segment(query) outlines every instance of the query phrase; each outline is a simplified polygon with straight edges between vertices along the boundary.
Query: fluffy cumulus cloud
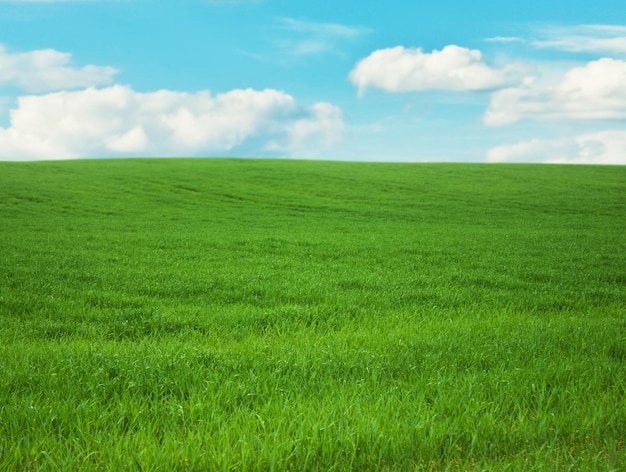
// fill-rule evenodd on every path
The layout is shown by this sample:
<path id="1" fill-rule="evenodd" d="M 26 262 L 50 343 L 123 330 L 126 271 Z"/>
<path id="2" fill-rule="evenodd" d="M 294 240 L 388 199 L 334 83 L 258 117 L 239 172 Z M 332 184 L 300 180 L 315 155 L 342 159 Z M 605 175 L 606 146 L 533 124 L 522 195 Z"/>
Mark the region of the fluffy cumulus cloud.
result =
<path id="1" fill-rule="evenodd" d="M 72 66 L 72 58 L 71 54 L 49 49 L 31 51 L 23 53 L 9 53 L 4 46 L 0 45 L 0 85 L 12 85 L 30 92 L 44 92 L 56 90 L 78 88 L 111 84 L 117 71 L 114 67 L 89 65 L 79 68 Z"/>
<path id="2" fill-rule="evenodd" d="M 540 81 L 528 81 L 521 86 L 504 89 L 496 92 L 492 95 L 489 107 L 484 116 L 484 123 L 490 126 L 508 125 L 524 118 L 549 119 L 573 119 L 577 120 L 620 119 L 626 118 L 626 61 L 609 58 L 602 58 L 582 66 L 573 68 L 566 72 L 563 77 L 553 84 Z"/>
<path id="3" fill-rule="evenodd" d="M 10 111 L 10 125 L 6 128 L 0 128 L 0 159 L 11 160 L 95 157 L 122 155 L 152 155 L 159 156 L 200 155 L 228 152 L 252 138 L 264 140 L 269 146 L 286 151 L 293 151 L 313 140 L 319 145 L 330 144 L 339 138 L 343 123 L 338 109 L 330 104 L 319 103 L 308 109 L 299 106 L 291 95 L 275 90 L 236 90 L 213 96 L 208 91 L 186 93 L 163 90 L 150 93 L 137 92 L 128 87 L 118 85 L 102 89 L 90 88 L 78 91 L 66 91 L 47 94 L 20 97 L 16 108 Z"/>
<path id="4" fill-rule="evenodd" d="M 309 114 L 295 121 L 287 127 L 287 139 L 283 143 L 274 141 L 267 144 L 266 149 L 274 151 L 285 152 L 297 155 L 297 157 L 317 157 L 321 151 L 337 144 L 342 140 L 345 130 L 345 124 L 343 120 L 341 109 L 329 103 L 322 102 L 313 105 Z"/>
<path id="5" fill-rule="evenodd" d="M 487 161 L 492 162 L 533 162 L 579 164 L 617 164 L 622 165 L 626 164 L 626 130 L 609 130 L 592 133 L 588 133 L 573 137 L 554 139 L 536 139 L 495 147 L 489 151 Z"/>
<path id="6" fill-rule="evenodd" d="M 502 68 L 492 67 L 486 63 L 481 52 L 449 44 L 441 50 L 425 53 L 421 48 L 411 49 L 400 46 L 392 48 L 378 50 L 359 62 L 349 75 L 350 80 L 357 86 L 361 94 L 368 88 L 378 88 L 390 92 L 404 92 L 428 90 L 471 91 L 493 89 L 509 85 L 520 78 L 522 72 L 518 66 L 512 64 Z"/>

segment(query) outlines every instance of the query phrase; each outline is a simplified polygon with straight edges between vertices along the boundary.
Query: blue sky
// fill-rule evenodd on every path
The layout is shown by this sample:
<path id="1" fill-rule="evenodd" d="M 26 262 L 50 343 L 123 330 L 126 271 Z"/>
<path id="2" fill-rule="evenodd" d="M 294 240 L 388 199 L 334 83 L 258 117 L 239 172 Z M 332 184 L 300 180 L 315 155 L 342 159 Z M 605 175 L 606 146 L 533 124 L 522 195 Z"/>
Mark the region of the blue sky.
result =
<path id="1" fill-rule="evenodd" d="M 225 156 L 390 161 L 546 162 L 626 164 L 626 8 L 621 0 L 500 2 L 484 0 L 470 2 L 360 1 L 304 2 L 293 0 L 158 0 L 0 1 L 0 160 L 21 160 L 139 156 Z"/>

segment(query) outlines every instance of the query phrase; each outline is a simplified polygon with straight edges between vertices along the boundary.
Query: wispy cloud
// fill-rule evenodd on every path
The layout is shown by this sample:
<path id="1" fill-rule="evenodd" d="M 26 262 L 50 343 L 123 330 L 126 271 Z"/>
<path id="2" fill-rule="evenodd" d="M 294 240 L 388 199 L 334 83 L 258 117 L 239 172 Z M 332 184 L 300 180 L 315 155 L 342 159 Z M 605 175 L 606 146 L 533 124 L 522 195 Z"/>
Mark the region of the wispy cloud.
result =
<path id="1" fill-rule="evenodd" d="M 485 39 L 484 41 L 492 43 L 501 43 L 505 44 L 518 43 L 525 43 L 528 41 L 527 40 L 521 37 L 515 36 L 496 36 L 494 37 L 490 37 Z"/>
<path id="2" fill-rule="evenodd" d="M 540 33 L 542 38 L 531 41 L 530 44 L 534 47 L 544 49 L 553 49 L 572 52 L 589 53 L 616 54 L 626 54 L 626 26 L 618 25 L 581 25 L 570 27 L 554 27 L 546 29 Z"/>
<path id="3" fill-rule="evenodd" d="M 213 4 L 237 4 L 254 3 L 258 3 L 264 0 L 205 0 L 206 3 Z"/>
<path id="4" fill-rule="evenodd" d="M 340 38 L 350 38 L 359 36 L 369 31 L 367 28 L 361 27 L 356 27 L 332 23 L 324 23 L 305 21 L 289 18 L 283 18 L 279 20 L 285 28 L 296 32 L 312 34 L 318 36 Z"/>
<path id="5" fill-rule="evenodd" d="M 302 56 L 327 52 L 333 50 L 340 42 L 353 39 L 368 33 L 369 29 L 358 26 L 351 26 L 333 23 L 325 23 L 301 20 L 290 18 L 280 18 L 277 23 L 282 31 L 290 33 L 288 37 L 284 37 L 277 41 L 277 45 L 284 51 L 289 54 L 295 56 Z"/>
<path id="6" fill-rule="evenodd" d="M 485 42 L 509 45 L 516 43 L 524 44 L 536 49 L 548 49 L 579 53 L 614 54 L 626 54 L 626 26 L 620 25 L 599 25 L 556 26 L 545 27 L 533 32 L 531 37 L 509 36 L 497 36 L 485 38 Z"/>
<path id="7" fill-rule="evenodd" d="M 84 3 L 87 2 L 110 1 L 112 0 L 0 0 L 0 3 L 68 3 L 72 2 L 76 3 L 80 2 Z"/>

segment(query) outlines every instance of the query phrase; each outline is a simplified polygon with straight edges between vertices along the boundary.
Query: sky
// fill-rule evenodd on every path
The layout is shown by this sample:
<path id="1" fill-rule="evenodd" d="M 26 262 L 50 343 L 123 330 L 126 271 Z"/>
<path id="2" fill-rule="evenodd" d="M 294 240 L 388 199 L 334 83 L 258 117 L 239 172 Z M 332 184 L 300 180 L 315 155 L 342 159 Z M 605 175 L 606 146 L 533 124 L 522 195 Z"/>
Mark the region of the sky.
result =
<path id="1" fill-rule="evenodd" d="M 17 161 L 80 158 L 221 156 L 404 162 L 508 162 L 626 164 L 626 7 L 623 0 L 531 0 L 516 2 L 484 0 L 421 2 L 413 0 L 344 0 L 322 1 L 275 0 L 0 0 L 0 159 Z"/>

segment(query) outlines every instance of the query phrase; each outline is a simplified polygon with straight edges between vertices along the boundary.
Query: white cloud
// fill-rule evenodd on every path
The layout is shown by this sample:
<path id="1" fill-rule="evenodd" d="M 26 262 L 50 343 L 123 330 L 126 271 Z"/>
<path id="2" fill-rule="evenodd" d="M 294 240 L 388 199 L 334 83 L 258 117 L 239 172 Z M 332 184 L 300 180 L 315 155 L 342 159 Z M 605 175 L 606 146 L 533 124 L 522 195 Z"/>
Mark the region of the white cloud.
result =
<path id="1" fill-rule="evenodd" d="M 494 37 L 486 38 L 484 41 L 492 43 L 501 43 L 505 44 L 518 43 L 526 43 L 526 40 L 523 38 L 515 36 L 496 36 Z"/>
<path id="2" fill-rule="evenodd" d="M 493 68 L 486 63 L 481 52 L 449 44 L 441 50 L 435 50 L 431 53 L 424 53 L 421 48 L 409 49 L 401 46 L 378 50 L 359 62 L 350 73 L 349 78 L 358 88 L 361 95 L 367 88 L 374 87 L 390 92 L 405 92 L 427 90 L 472 91 L 493 89 L 509 85 L 520 78 L 522 71 L 518 65 L 510 65 L 503 68 Z"/>
<path id="3" fill-rule="evenodd" d="M 339 143 L 344 136 L 345 126 L 340 108 L 329 103 L 321 102 L 312 106 L 310 114 L 292 123 L 287 129 L 288 137 L 284 143 L 272 142 L 268 143 L 266 149 L 282 152 L 286 152 L 297 157 L 308 157 L 319 156 L 325 150 Z"/>
<path id="4" fill-rule="evenodd" d="M 0 3 L 54 3 L 85 2 L 108 1 L 106 0 L 0 0 Z"/>
<path id="5" fill-rule="evenodd" d="M 532 46 L 544 49 L 554 49 L 572 52 L 578 52 L 610 54 L 622 54 L 626 53 L 626 26 L 616 25 L 580 25 L 572 27 L 554 27 L 543 31 L 545 38 L 531 42 Z"/>
<path id="6" fill-rule="evenodd" d="M 111 151 L 122 154 L 127 153 L 140 153 L 149 146 L 149 140 L 143 127 L 144 126 L 138 125 L 126 132 L 109 140 L 108 141 L 108 149 Z"/>
<path id="7" fill-rule="evenodd" d="M 288 38 L 277 41 L 278 46 L 287 53 L 294 56 L 303 56 L 325 52 L 334 50 L 339 42 L 356 38 L 370 31 L 365 28 L 332 23 L 324 23 L 308 21 L 304 21 L 291 18 L 282 18 L 278 21 L 282 29 L 290 32 L 292 36 Z"/>
<path id="8" fill-rule="evenodd" d="M 16 86 L 30 92 L 44 92 L 72 88 L 79 88 L 109 84 L 113 82 L 113 78 L 118 71 L 111 67 L 104 67 L 89 65 L 80 68 L 72 67 L 71 63 L 72 57 L 70 53 L 64 53 L 51 49 L 37 50 L 24 53 L 9 53 L 4 46 L 0 45 L 0 84 Z"/>
<path id="9" fill-rule="evenodd" d="M 117 85 L 108 88 L 58 92 L 45 95 L 20 97 L 16 108 L 10 111 L 10 126 L 0 129 L 0 159 L 9 160 L 46 159 L 113 156 L 119 155 L 164 156 L 198 155 L 229 152 L 251 139 L 259 139 L 287 150 L 310 143 L 314 146 L 332 143 L 338 138 L 337 130 L 343 126 L 339 109 L 327 103 L 317 103 L 310 109 L 305 109 L 298 105 L 292 96 L 277 90 L 236 90 L 213 96 L 207 90 L 192 94 L 163 90 L 151 93 L 139 93 L 127 87 Z"/>
<path id="10" fill-rule="evenodd" d="M 626 62 L 609 58 L 603 58 L 569 70 L 555 83 L 545 83 L 545 81 L 527 81 L 524 85 L 497 91 L 492 95 L 489 107 L 484 116 L 484 123 L 490 126 L 498 126 L 510 124 L 527 117 L 542 119 L 584 119 L 588 120 L 609 119 L 626 119 Z"/>
<path id="11" fill-rule="evenodd" d="M 531 162 L 577 164 L 603 164 L 626 165 L 626 130 L 607 130 L 602 132 L 589 133 L 567 138 L 551 139 L 537 139 L 519 142 L 514 144 L 495 147 L 488 152 L 487 161 L 492 162 Z"/>
<path id="12" fill-rule="evenodd" d="M 578 25 L 574 26 L 556 26 L 544 27 L 536 32 L 537 39 L 532 39 L 515 36 L 498 36 L 486 38 L 485 42 L 507 44 L 518 43 L 525 44 L 538 49 L 550 49 L 578 53 L 592 53 L 604 55 L 619 55 L 626 54 L 626 26 L 620 25 Z"/>
<path id="13" fill-rule="evenodd" d="M 348 26 L 340 24 L 304 21 L 291 18 L 283 18 L 281 21 L 284 27 L 293 31 L 304 33 L 311 33 L 317 35 L 329 37 L 335 37 L 352 38 L 360 35 L 367 31 L 365 28 Z"/>

